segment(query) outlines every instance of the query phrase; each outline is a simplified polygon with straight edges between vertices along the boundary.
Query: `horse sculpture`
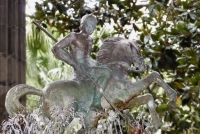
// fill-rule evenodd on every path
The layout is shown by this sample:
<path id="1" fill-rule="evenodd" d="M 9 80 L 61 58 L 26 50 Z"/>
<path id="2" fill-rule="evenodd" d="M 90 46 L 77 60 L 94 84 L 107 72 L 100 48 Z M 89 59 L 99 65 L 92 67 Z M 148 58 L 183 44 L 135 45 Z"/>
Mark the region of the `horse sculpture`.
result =
<path id="1" fill-rule="evenodd" d="M 155 82 L 165 90 L 166 95 L 170 100 L 169 105 L 175 106 L 177 96 L 175 91 L 167 84 L 163 80 L 158 72 L 153 72 L 148 76 L 136 82 L 131 81 L 128 76 L 128 72 L 132 71 L 137 72 L 143 72 L 146 70 L 146 66 L 141 55 L 140 50 L 136 43 L 126 39 L 117 37 L 113 38 L 106 39 L 103 43 L 97 56 L 97 62 L 99 66 L 108 67 L 111 71 L 111 77 L 109 81 L 108 85 L 104 92 L 111 103 L 119 110 L 131 109 L 131 108 L 146 104 L 147 104 L 152 119 L 151 122 L 153 127 L 157 130 L 161 126 L 161 122 L 156 112 L 155 107 L 154 100 L 151 94 L 140 95 L 151 83 Z M 45 86 L 43 90 L 40 90 L 25 84 L 18 85 L 14 87 L 7 93 L 6 100 L 5 104 L 7 111 L 11 117 L 19 113 L 28 113 L 24 106 L 20 104 L 19 99 L 24 95 L 29 94 L 33 94 L 41 96 L 41 107 L 44 117 L 46 117 L 53 122 L 52 126 L 56 133 L 62 133 L 66 127 L 62 125 L 68 120 L 69 123 L 73 118 L 72 116 L 69 116 L 71 110 L 79 114 L 73 116 L 77 116 L 81 115 L 83 117 L 85 126 L 84 133 L 86 133 L 91 129 L 96 127 L 98 120 L 98 116 L 97 112 L 91 111 L 89 108 L 92 102 L 95 85 L 90 79 L 83 80 L 66 80 L 56 81 L 49 84 Z M 103 109 L 112 109 L 111 105 L 107 101 L 103 96 L 101 102 Z"/>

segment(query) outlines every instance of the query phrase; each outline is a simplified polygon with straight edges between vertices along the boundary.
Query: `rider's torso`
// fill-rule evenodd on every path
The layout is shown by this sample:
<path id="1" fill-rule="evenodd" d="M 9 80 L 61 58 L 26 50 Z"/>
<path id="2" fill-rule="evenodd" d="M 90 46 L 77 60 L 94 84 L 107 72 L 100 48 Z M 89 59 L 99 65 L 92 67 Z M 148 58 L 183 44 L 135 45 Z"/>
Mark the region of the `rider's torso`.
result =
<path id="1" fill-rule="evenodd" d="M 77 62 L 86 68 L 92 67 L 96 65 L 95 61 L 92 59 L 90 55 L 92 47 L 92 41 L 91 37 L 86 37 L 80 34 L 75 34 L 76 38 L 76 40 L 74 40 L 71 44 L 69 48 L 70 48 L 69 50 L 72 55 Z"/>

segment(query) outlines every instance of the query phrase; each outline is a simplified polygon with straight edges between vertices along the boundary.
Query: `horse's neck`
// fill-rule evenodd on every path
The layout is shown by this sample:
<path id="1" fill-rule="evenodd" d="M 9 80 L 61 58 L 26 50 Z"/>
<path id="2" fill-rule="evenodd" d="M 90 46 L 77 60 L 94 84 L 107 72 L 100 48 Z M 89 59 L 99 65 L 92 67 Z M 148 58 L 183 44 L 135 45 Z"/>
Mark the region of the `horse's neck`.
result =
<path id="1" fill-rule="evenodd" d="M 107 67 L 111 69 L 113 77 L 114 76 L 115 77 L 120 77 L 118 78 L 123 77 L 128 75 L 128 71 L 123 67 L 118 64 L 111 64 L 107 66 Z"/>

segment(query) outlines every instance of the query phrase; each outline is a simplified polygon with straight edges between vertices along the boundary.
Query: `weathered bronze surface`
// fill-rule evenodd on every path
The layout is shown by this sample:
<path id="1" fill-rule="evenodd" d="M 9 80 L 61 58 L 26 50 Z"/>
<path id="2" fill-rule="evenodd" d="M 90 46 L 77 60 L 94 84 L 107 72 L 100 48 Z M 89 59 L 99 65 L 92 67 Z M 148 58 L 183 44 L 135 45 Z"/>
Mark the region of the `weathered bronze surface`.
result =
<path id="1" fill-rule="evenodd" d="M 93 102 L 91 105 L 90 109 L 94 111 L 104 110 L 101 106 L 100 101 L 102 96 L 100 92 L 99 93 L 100 90 L 104 91 L 107 85 L 111 73 L 109 69 L 104 67 L 97 66 L 96 61 L 93 60 L 90 55 L 92 50 L 92 38 L 88 35 L 91 35 L 95 29 L 96 27 L 97 21 L 95 17 L 91 14 L 87 15 L 85 15 L 81 20 L 80 30 L 82 30 L 78 33 L 72 33 L 67 36 L 61 40 L 57 43 L 55 45 L 52 49 L 52 52 L 60 59 L 74 68 L 74 79 L 79 80 L 88 80 L 87 83 L 93 81 L 94 84 L 101 85 L 101 87 L 95 87 L 94 97 L 93 98 Z M 70 51 L 66 51 L 66 48 L 70 49 L 68 50 Z"/>
<path id="2" fill-rule="evenodd" d="M 119 110 L 130 109 L 142 105 L 147 104 L 152 120 L 151 122 L 153 127 L 157 130 L 161 125 L 161 121 L 158 116 L 155 109 L 154 99 L 151 94 L 140 95 L 149 85 L 155 82 L 164 89 L 166 95 L 170 100 L 169 105 L 175 108 L 177 93 L 167 84 L 163 80 L 158 72 L 153 72 L 148 76 L 136 82 L 132 82 L 128 76 L 129 71 L 138 72 L 143 72 L 146 70 L 146 66 L 141 55 L 139 46 L 134 42 L 123 38 L 117 37 L 109 38 L 103 41 L 103 43 L 97 55 L 97 59 L 95 62 L 90 56 L 92 44 L 92 40 L 89 36 L 94 30 L 96 25 L 96 21 L 95 17 L 91 15 L 87 15 L 82 20 L 80 28 L 82 32 L 78 33 L 72 33 L 67 36 L 56 44 L 52 49 L 53 53 L 60 59 L 69 64 L 74 68 L 75 75 L 73 80 L 65 80 L 52 82 L 45 86 L 43 90 L 40 90 L 24 84 L 13 87 L 8 93 L 6 99 L 6 108 L 10 116 L 13 116 L 18 113 L 27 113 L 26 109 L 19 103 L 19 99 L 22 95 L 29 94 L 35 94 L 41 96 L 41 108 L 43 112 L 43 116 L 48 118 L 54 122 L 51 129 L 56 130 L 59 125 L 60 127 L 59 132 L 62 133 L 66 127 L 63 126 L 66 120 L 71 120 L 74 118 L 68 118 L 72 109 L 78 115 L 74 115 L 78 117 L 81 115 L 84 119 L 85 127 L 81 133 L 85 133 L 89 130 L 96 127 L 99 117 L 99 111 L 106 109 L 108 110 L 113 108 L 103 96 L 102 98 L 102 91 L 106 96 L 108 100 Z M 64 50 L 67 46 L 69 50 Z"/>

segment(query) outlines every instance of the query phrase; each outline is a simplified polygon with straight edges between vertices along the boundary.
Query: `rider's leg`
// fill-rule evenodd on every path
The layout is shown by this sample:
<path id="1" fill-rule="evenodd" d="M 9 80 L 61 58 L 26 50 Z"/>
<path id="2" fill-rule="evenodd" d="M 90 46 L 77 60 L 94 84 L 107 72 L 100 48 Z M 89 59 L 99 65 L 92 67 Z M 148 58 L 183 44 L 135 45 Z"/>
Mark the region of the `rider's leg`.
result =
<path id="1" fill-rule="evenodd" d="M 106 88 L 108 83 L 111 76 L 111 72 L 108 68 L 96 67 L 92 69 L 93 76 L 95 73 L 95 81 L 97 84 L 96 86 L 95 84 L 95 89 L 93 99 L 93 101 L 90 107 L 90 109 L 94 111 L 103 110 L 102 106 L 101 105 L 101 101 L 102 93 L 100 92 L 104 92 L 105 88 Z"/>

